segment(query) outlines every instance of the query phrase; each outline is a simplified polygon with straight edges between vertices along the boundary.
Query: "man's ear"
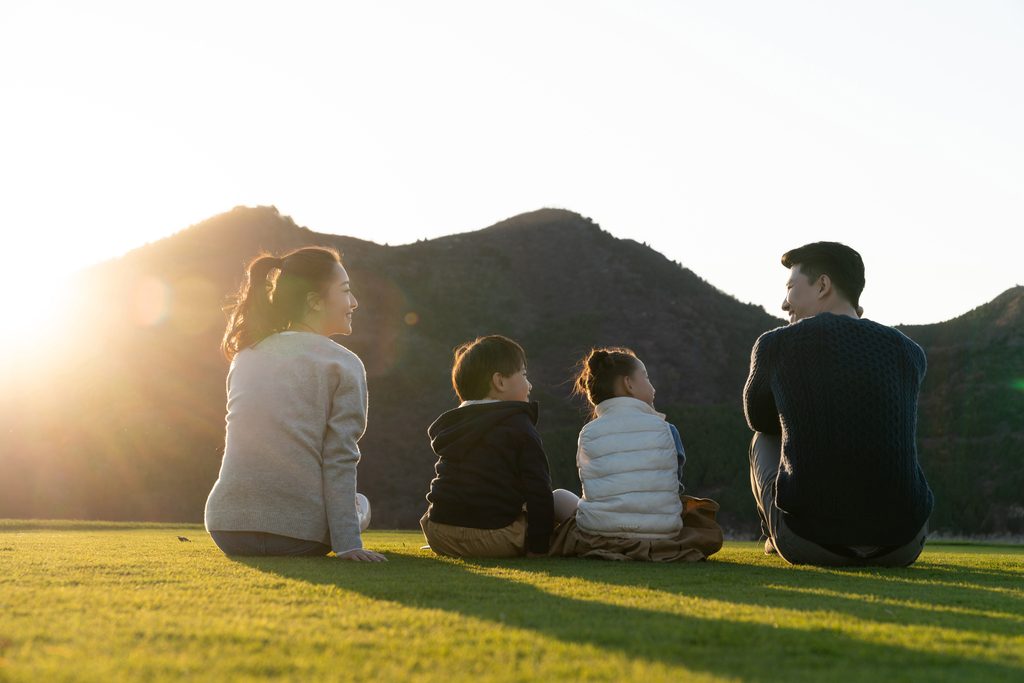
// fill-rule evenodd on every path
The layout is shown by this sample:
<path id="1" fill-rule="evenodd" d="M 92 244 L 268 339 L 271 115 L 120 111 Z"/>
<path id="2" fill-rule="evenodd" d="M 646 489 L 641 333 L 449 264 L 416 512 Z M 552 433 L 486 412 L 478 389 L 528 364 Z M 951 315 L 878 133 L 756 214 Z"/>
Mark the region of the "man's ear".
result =
<path id="1" fill-rule="evenodd" d="M 832 286 L 831 281 L 828 275 L 824 274 L 819 277 L 819 278 L 816 284 L 819 291 L 817 298 L 820 299 L 825 298 L 832 290 Z"/>
<path id="2" fill-rule="evenodd" d="M 307 303 L 310 308 L 317 311 L 321 310 L 323 305 L 323 301 L 321 297 L 315 292 L 307 292 Z"/>

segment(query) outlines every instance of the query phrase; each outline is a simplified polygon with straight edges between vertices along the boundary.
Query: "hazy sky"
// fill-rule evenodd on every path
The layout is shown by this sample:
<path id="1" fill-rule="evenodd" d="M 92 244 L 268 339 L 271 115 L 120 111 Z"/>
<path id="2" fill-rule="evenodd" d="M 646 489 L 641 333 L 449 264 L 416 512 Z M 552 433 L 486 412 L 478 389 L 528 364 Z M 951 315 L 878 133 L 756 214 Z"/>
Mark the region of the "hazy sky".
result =
<path id="1" fill-rule="evenodd" d="M 515 214 L 547 206 L 576 210 L 616 235 L 646 242 L 736 298 L 779 312 L 786 273 L 777 260 L 786 249 L 819 239 L 844 241 L 861 251 L 867 265 L 866 316 L 887 324 L 938 322 L 961 314 L 1024 281 L 1024 10 L 1022 2 L 527 2 L 191 3 L 15 2 L 0 2 L 0 187 L 3 194 L 5 266 L 19 284 L 38 289 L 41 248 L 49 276 L 117 255 L 239 205 L 273 205 L 310 229 L 394 244 L 482 228 Z M 15 296 L 15 325 L 47 312 L 34 297 Z"/>

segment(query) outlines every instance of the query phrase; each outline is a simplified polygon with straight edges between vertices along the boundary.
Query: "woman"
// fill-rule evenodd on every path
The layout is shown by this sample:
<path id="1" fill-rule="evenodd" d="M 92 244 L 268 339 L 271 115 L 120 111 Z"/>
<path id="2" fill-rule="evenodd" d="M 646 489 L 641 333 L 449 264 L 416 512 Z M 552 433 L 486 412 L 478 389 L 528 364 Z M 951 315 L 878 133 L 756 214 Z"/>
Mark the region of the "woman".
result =
<path id="1" fill-rule="evenodd" d="M 249 264 L 246 279 L 230 312 L 221 350 L 231 362 L 227 383 L 227 427 L 225 451 L 219 477 L 207 499 L 205 523 L 215 543 L 228 555 L 324 556 L 333 550 L 338 557 L 359 561 L 387 561 L 383 555 L 362 548 L 360 533 L 369 522 L 369 502 L 356 492 L 357 442 L 365 430 L 367 403 L 365 369 L 357 356 L 328 338 L 333 334 L 352 334 L 352 313 L 358 305 L 336 250 L 306 246 L 277 259 L 264 253 Z"/>

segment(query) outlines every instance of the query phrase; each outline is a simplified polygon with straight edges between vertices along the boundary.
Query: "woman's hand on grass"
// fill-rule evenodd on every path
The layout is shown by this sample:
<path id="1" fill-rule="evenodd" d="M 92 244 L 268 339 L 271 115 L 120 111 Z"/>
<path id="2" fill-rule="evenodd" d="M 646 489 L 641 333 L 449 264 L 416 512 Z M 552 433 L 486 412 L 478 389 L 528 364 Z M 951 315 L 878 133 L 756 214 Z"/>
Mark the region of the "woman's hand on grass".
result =
<path id="1" fill-rule="evenodd" d="M 381 562 L 386 562 L 387 558 L 381 554 L 365 549 L 356 549 L 337 555 L 338 558 L 356 561 Z"/>

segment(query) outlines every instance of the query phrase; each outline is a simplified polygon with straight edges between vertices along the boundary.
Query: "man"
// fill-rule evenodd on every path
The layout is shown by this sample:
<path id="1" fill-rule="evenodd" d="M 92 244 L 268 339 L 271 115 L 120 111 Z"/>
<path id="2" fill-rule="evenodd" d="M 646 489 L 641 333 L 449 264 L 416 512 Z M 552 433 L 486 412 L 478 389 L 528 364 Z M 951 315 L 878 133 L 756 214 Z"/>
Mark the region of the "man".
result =
<path id="1" fill-rule="evenodd" d="M 865 284 L 863 260 L 855 250 L 835 242 L 816 242 L 785 253 L 781 262 L 790 272 L 782 308 L 789 314 L 790 324 L 762 334 L 753 348 L 750 373 L 743 395 L 748 424 L 756 433 L 750 447 L 751 484 L 762 521 L 766 554 L 777 553 L 792 564 L 910 566 L 922 552 L 934 500 L 918 462 L 915 439 L 918 394 L 927 364 L 922 348 L 896 330 L 862 318 L 859 298 Z"/>

